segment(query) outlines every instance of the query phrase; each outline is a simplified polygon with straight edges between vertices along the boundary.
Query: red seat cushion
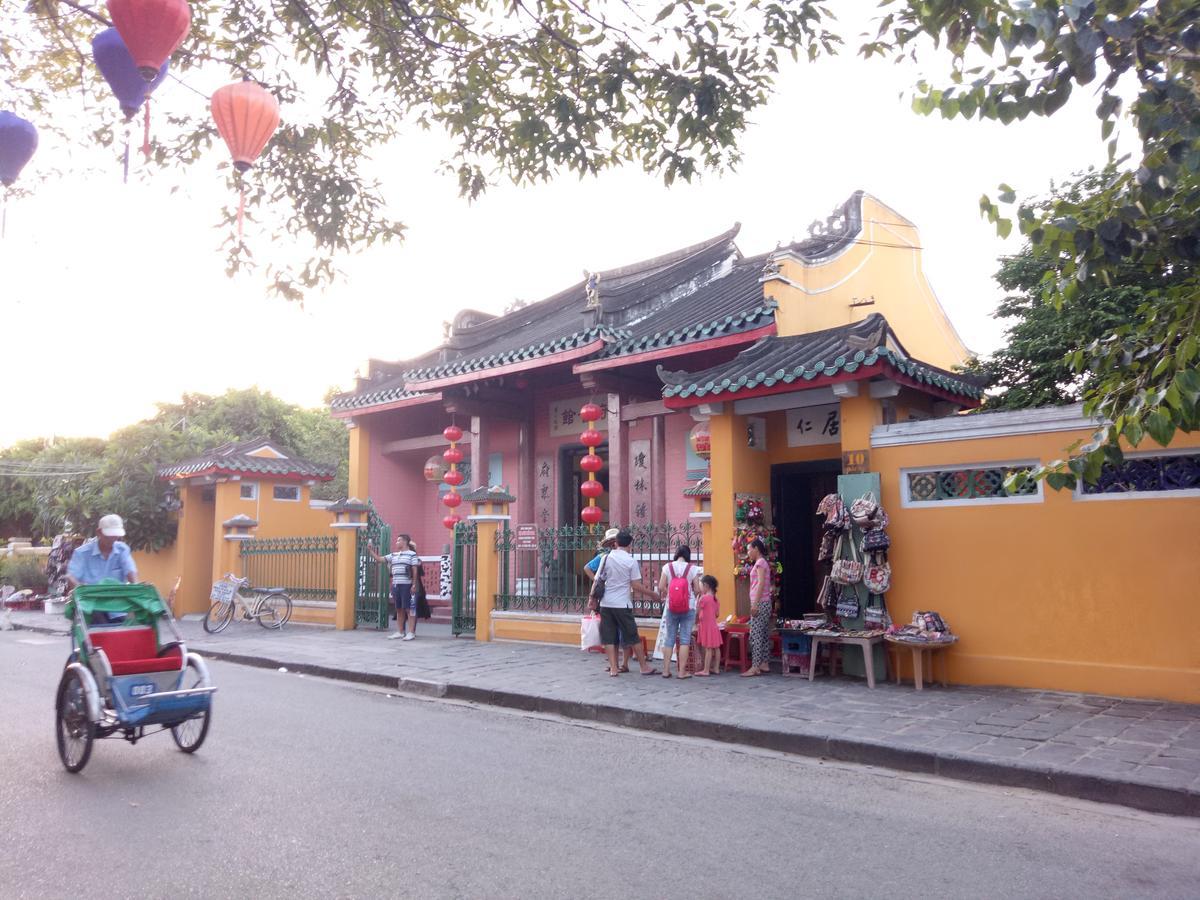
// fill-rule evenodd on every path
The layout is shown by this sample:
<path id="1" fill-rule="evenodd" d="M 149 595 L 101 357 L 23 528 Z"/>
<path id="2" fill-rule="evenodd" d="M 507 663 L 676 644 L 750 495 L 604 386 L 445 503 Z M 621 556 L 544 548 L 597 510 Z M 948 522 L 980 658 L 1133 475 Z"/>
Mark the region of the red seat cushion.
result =
<path id="1" fill-rule="evenodd" d="M 89 636 L 94 646 L 105 651 L 114 675 L 123 675 L 178 670 L 182 661 L 178 647 L 171 647 L 164 656 L 158 656 L 157 639 L 154 629 L 139 627 L 135 628 L 116 628 L 109 630 L 90 632 Z"/>

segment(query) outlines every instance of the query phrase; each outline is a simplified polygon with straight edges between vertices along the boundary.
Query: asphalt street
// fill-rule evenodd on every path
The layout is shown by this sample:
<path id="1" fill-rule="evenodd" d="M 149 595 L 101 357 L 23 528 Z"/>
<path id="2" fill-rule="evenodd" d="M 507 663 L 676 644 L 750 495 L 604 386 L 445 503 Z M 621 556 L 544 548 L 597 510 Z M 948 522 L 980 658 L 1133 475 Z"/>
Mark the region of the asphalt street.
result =
<path id="1" fill-rule="evenodd" d="M 210 664 L 219 689 L 207 744 L 193 757 L 180 753 L 167 734 L 131 746 L 117 739 L 99 742 L 85 771 L 73 776 L 61 769 L 54 742 L 52 697 L 67 650 L 64 640 L 25 632 L 0 633 L 0 897 L 280 897 L 688 897 L 1195 897 L 1200 822 L 1037 794 L 783 756 L 729 746 L 391 695 L 383 691 L 218 662 Z"/>

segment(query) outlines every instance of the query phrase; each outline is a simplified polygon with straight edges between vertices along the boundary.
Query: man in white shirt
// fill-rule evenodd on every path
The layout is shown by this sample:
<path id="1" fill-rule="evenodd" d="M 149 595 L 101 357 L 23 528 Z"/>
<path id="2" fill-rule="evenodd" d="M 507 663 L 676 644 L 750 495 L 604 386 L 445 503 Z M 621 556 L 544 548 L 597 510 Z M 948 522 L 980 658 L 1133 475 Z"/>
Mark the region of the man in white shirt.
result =
<path id="1" fill-rule="evenodd" d="M 616 677 L 619 673 L 617 651 L 618 638 L 638 660 L 642 675 L 654 675 L 656 671 L 647 660 L 642 646 L 632 608 L 633 593 L 652 600 L 658 600 L 658 594 L 642 585 L 640 567 L 628 550 L 632 543 L 632 536 L 623 530 L 616 537 L 617 547 L 603 559 L 597 578 L 603 578 L 605 585 L 604 596 L 599 602 L 601 642 L 605 648 L 609 663 L 609 676 Z M 588 608 L 594 610 L 597 606 L 595 600 L 591 600 Z"/>

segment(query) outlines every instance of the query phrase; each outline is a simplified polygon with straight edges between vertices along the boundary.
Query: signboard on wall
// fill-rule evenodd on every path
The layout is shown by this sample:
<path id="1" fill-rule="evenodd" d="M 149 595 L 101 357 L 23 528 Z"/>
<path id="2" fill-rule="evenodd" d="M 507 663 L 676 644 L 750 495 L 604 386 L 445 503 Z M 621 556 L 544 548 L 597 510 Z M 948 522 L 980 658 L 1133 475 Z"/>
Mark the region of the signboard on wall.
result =
<path id="1" fill-rule="evenodd" d="M 647 440 L 634 440 L 629 442 L 629 509 L 631 520 L 634 524 L 648 524 L 651 519 L 652 473 L 650 462 L 650 452 L 651 442 Z"/>
<path id="2" fill-rule="evenodd" d="M 818 406 L 786 410 L 787 445 L 791 447 L 841 443 L 841 413 L 840 402 Z"/>
<path id="3" fill-rule="evenodd" d="M 588 425 L 579 417 L 579 411 L 586 404 L 593 401 L 587 396 L 551 401 L 549 415 L 549 432 L 552 437 L 578 436 Z M 598 421 L 594 423 L 597 430 L 606 432 L 608 427 L 607 417 L 603 417 Z"/>
<path id="4" fill-rule="evenodd" d="M 855 450 L 842 453 L 842 474 L 862 474 L 870 471 L 870 455 L 868 450 Z"/>
<path id="5" fill-rule="evenodd" d="M 537 550 L 537 526 L 534 524 L 518 524 L 515 529 L 515 549 L 520 550 Z"/>
<path id="6" fill-rule="evenodd" d="M 554 462 L 552 456 L 540 456 L 535 463 L 535 485 L 536 497 L 534 506 L 536 518 L 536 524 L 542 527 L 548 527 L 553 524 L 552 507 L 554 500 Z"/>

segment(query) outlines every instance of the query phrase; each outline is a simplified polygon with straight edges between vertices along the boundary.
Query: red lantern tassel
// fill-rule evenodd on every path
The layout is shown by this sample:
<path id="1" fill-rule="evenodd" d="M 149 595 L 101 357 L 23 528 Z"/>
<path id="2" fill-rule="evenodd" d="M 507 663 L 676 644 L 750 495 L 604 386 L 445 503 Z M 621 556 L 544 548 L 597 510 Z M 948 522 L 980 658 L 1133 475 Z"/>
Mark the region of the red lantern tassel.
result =
<path id="1" fill-rule="evenodd" d="M 149 96 L 147 96 L 144 105 L 145 109 L 144 118 L 144 133 L 143 152 L 147 163 L 149 163 L 151 152 L 150 133 L 151 135 L 150 126 L 151 118 L 150 105 L 151 101 Z"/>
<path id="2" fill-rule="evenodd" d="M 0 240 L 4 239 L 6 235 L 6 222 L 7 212 L 8 190 L 6 187 L 3 194 L 0 198 Z"/>

